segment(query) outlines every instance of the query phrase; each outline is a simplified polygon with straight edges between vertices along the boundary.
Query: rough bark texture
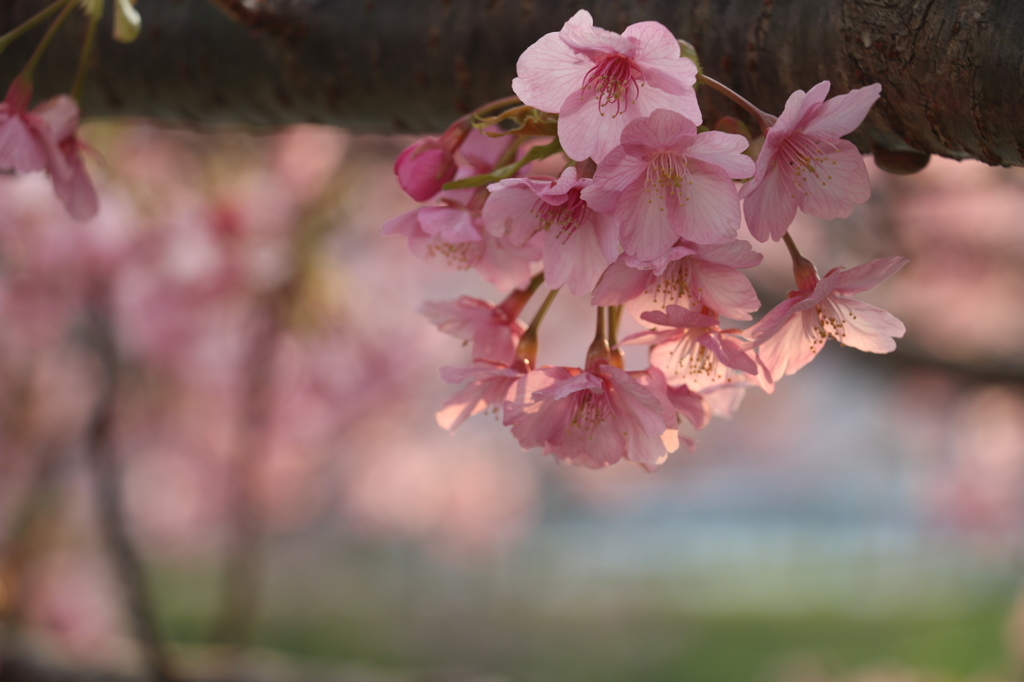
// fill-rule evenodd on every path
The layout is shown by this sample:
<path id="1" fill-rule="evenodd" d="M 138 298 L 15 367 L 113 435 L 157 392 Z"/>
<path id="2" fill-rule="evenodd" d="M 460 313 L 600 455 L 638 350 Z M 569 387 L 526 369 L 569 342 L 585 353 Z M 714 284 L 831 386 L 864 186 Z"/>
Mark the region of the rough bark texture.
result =
<path id="1" fill-rule="evenodd" d="M 88 115 L 131 115 L 179 121 L 245 123 L 264 126 L 303 121 L 331 123 L 362 131 L 435 131 L 472 106 L 509 94 L 517 56 L 541 35 L 556 30 L 579 6 L 591 10 L 597 24 L 617 31 L 639 20 L 656 19 L 698 47 L 708 74 L 730 85 L 771 113 L 780 112 L 790 92 L 829 78 L 838 93 L 876 81 L 883 84 L 882 100 L 853 139 L 862 148 L 935 153 L 956 158 L 977 158 L 993 164 L 1024 165 L 1024 3 L 1015 0 L 544 0 L 214 0 L 165 0 L 139 0 L 144 26 L 141 40 L 129 46 L 113 43 L 105 30 L 92 63 L 84 101 Z M 68 88 L 85 26 L 80 17 L 67 26 L 42 65 L 36 81 L 42 95 Z M 0 5 L 0 33 L 40 8 L 49 0 L 4 0 Z M 0 58 L 0 82 L 7 83 L 35 43 L 30 35 L 20 40 Z M 701 96 L 710 113 L 736 113 L 735 106 L 706 91 Z"/>

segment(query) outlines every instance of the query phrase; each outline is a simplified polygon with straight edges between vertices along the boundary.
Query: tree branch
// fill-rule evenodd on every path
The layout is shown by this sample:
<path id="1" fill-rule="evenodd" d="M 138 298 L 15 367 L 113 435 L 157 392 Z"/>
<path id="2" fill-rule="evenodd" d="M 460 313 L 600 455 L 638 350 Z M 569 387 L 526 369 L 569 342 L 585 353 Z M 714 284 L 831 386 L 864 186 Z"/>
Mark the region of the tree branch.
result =
<path id="1" fill-rule="evenodd" d="M 472 107 L 509 93 L 517 56 L 541 35 L 556 30 L 580 6 L 590 9 L 597 24 L 618 31 L 635 21 L 656 19 L 698 47 L 708 73 L 771 113 L 780 113 L 789 93 L 828 78 L 839 93 L 877 81 L 883 84 L 883 97 L 853 139 L 863 149 L 934 153 L 955 158 L 977 158 L 992 164 L 1024 165 L 1024 56 L 1019 37 L 1024 34 L 1024 4 L 1009 0 L 936 0 L 910 3 L 881 0 L 587 0 L 435 0 L 139 0 L 144 32 L 134 45 L 115 44 L 106 29 L 94 55 L 84 95 L 84 110 L 92 116 L 125 115 L 205 123 L 245 123 L 263 126 L 306 121 L 338 124 L 360 132 L 435 131 Z M 42 95 L 68 89 L 86 22 L 79 16 L 52 48 L 35 79 Z M 0 33 L 39 10 L 46 0 L 6 0 L 0 10 Z M 26 36 L 4 53 L 0 81 L 9 81 L 33 45 Z M 705 90 L 700 95 L 710 117 L 738 114 L 736 106 Z"/>

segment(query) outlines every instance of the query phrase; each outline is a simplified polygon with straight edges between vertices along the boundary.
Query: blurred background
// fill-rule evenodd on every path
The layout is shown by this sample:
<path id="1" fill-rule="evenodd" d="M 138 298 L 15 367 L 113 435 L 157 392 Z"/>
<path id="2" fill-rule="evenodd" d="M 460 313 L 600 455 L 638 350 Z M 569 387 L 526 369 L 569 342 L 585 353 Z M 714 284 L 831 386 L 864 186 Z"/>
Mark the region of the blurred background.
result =
<path id="1" fill-rule="evenodd" d="M 437 367 L 467 361 L 461 342 L 439 333 L 415 312 L 420 303 L 468 294 L 495 301 L 501 297 L 475 274 L 439 272 L 410 255 L 404 239 L 379 235 L 383 220 L 414 207 L 391 176 L 393 160 L 410 139 L 353 137 L 334 129 L 299 126 L 274 135 L 187 132 L 137 124 L 92 123 L 82 133 L 99 154 L 91 166 L 102 196 L 99 216 L 81 225 L 67 218 L 44 177 L 0 177 L 0 624 L 4 651 L 25 651 L 68 668 L 140 673 L 141 664 L 120 575 L 107 549 L 89 459 L 105 452 L 123 480 L 123 517 L 143 563 L 159 628 L 178 669 L 200 675 L 245 673 L 253 679 L 602 681 L 791 682 L 1019 679 L 1024 665 L 1024 598 L 1019 598 L 1024 538 L 1024 171 L 934 158 L 924 172 L 905 178 L 871 170 L 875 193 L 848 219 L 826 223 L 801 215 L 791 233 L 821 271 L 882 256 L 907 255 L 911 264 L 864 299 L 892 311 L 909 330 L 892 356 L 864 355 L 831 343 L 815 361 L 768 396 L 752 391 L 733 420 L 716 420 L 699 434 L 696 453 L 677 452 L 653 475 L 626 463 L 598 471 L 566 467 L 520 447 L 494 416 L 475 416 L 452 436 L 435 425 L 434 411 L 456 389 L 439 381 Z M 590 339 L 589 302 L 561 294 L 541 334 L 541 363 L 580 365 Z M 793 283 L 786 247 L 769 243 L 762 266 L 749 272 L 766 307 L 779 302 Z"/>

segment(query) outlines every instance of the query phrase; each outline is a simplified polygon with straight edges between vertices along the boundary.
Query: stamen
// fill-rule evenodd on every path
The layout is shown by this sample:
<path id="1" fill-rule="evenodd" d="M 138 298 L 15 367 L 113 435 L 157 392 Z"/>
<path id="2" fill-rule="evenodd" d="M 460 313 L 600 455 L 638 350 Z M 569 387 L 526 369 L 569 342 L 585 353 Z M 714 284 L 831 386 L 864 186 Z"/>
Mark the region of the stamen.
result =
<path id="1" fill-rule="evenodd" d="M 805 196 L 809 194 L 807 187 L 811 182 L 817 182 L 825 187 L 832 178 L 831 167 L 837 163 L 828 156 L 838 150 L 838 146 L 800 134 L 789 135 L 779 148 L 779 158 L 781 162 L 788 165 L 792 173 L 792 179 L 798 191 L 802 192 Z"/>
<path id="2" fill-rule="evenodd" d="M 627 110 L 631 100 L 634 104 L 639 96 L 639 88 L 645 83 L 642 71 L 627 57 L 620 55 L 609 55 L 597 62 L 584 77 L 582 89 L 583 96 L 589 89 L 593 89 L 600 113 L 604 116 L 604 107 L 615 105 L 614 117 Z"/>
<path id="3" fill-rule="evenodd" d="M 539 198 L 530 211 L 539 221 L 541 231 L 548 231 L 555 225 L 560 233 L 556 237 L 564 244 L 569 240 L 586 218 L 588 214 L 588 205 L 580 198 L 580 188 L 573 188 L 568 194 L 568 200 L 560 205 L 551 205 Z"/>
<path id="4" fill-rule="evenodd" d="M 673 197 L 681 208 L 690 200 L 689 194 L 691 182 L 687 165 L 688 159 L 669 152 L 659 152 L 653 158 L 647 167 L 645 181 L 645 190 L 649 195 L 653 189 L 657 193 L 657 197 L 662 203 L 660 210 L 664 210 L 665 201 L 668 196 Z M 648 199 L 650 204 L 654 199 Z"/>

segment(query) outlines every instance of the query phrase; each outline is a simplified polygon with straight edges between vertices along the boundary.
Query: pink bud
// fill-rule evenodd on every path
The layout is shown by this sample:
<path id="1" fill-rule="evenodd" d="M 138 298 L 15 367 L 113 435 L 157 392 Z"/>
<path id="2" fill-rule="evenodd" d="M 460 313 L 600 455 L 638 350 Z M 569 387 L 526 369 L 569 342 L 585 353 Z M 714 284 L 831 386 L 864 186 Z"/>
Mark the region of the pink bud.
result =
<path id="1" fill-rule="evenodd" d="M 445 148 L 441 139 L 434 137 L 429 137 L 420 140 L 406 148 L 396 160 L 394 171 L 403 190 L 416 201 L 426 201 L 441 191 L 443 185 L 455 176 L 456 166 L 452 152 Z"/>

